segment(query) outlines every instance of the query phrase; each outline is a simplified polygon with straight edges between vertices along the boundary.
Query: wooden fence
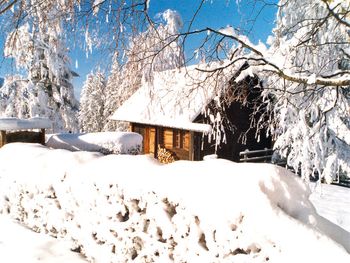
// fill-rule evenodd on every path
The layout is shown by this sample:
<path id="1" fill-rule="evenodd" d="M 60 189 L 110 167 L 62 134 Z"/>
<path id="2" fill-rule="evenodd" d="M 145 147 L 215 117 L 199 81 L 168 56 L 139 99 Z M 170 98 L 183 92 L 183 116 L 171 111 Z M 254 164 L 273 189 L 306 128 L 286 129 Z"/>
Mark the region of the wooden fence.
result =
<path id="1" fill-rule="evenodd" d="M 247 150 L 244 151 L 239 153 L 239 157 L 240 157 L 239 161 L 242 162 L 262 162 L 271 163 L 273 151 L 272 149 L 268 149 L 266 148 L 262 150 L 255 150 L 251 151 L 247 149 Z"/>

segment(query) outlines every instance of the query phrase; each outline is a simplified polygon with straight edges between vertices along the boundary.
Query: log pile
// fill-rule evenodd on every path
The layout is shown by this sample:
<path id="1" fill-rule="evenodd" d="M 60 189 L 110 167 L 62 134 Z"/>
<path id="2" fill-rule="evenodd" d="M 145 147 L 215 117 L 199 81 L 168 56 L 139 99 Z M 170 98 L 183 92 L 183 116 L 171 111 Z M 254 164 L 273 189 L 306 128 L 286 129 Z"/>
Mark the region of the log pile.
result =
<path id="1" fill-rule="evenodd" d="M 177 160 L 179 160 L 178 159 L 175 153 L 165 148 L 158 146 L 157 158 L 160 163 L 164 163 L 165 164 L 171 163 Z"/>

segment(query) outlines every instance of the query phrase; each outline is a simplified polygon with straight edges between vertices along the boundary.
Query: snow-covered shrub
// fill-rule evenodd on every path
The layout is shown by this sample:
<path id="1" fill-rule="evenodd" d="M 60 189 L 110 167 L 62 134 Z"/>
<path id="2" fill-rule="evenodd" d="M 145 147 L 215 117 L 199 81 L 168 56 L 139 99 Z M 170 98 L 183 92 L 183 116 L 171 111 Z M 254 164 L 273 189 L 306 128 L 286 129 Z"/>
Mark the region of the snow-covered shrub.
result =
<path id="1" fill-rule="evenodd" d="M 64 149 L 72 151 L 92 151 L 99 152 L 105 154 L 129 154 L 133 155 L 140 154 L 142 150 L 142 140 L 143 140 L 141 135 L 133 132 L 101 132 L 95 133 L 59 134 L 49 135 L 46 144 L 49 148 L 50 147 L 57 149 Z"/>
<path id="2" fill-rule="evenodd" d="M 282 168 L 266 164 L 239 164 L 218 159 L 196 162 L 179 161 L 168 165 L 160 165 L 148 156 L 106 155 L 95 153 L 48 149 L 39 145 L 17 143 L 4 146 L 0 151 L 0 212 L 9 214 L 31 228 L 71 241 L 72 248 L 82 253 L 92 262 L 280 262 L 330 262 L 336 258 L 338 262 L 348 262 L 349 254 L 329 237 L 337 241 L 350 251 L 350 234 L 317 215 L 309 200 L 309 189 L 299 178 Z M 16 165 L 19 159 L 22 165 Z"/>

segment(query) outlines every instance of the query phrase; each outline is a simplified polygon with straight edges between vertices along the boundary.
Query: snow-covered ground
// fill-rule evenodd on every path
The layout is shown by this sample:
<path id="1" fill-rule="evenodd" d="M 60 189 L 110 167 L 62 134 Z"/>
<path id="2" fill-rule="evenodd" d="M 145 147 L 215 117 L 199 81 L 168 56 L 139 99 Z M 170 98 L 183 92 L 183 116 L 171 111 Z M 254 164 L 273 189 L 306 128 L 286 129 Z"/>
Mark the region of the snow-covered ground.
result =
<path id="1" fill-rule="evenodd" d="M 310 199 L 316 208 L 317 212 L 324 217 L 348 231 L 350 234 L 350 189 L 342 186 L 322 184 L 316 186 L 314 183 L 311 187 L 312 193 Z"/>
<path id="2" fill-rule="evenodd" d="M 78 248 L 90 260 L 96 262 L 151 262 L 238 262 L 350 262 L 350 233 L 318 215 L 309 199 L 309 187 L 291 173 L 282 168 L 265 164 L 240 164 L 218 159 L 211 159 L 199 162 L 180 161 L 167 165 L 161 165 L 146 156 L 114 155 L 104 156 L 94 153 L 49 149 L 43 146 L 34 144 L 13 143 L 0 148 L 0 212 L 17 219 L 30 228 L 56 236 L 69 244 L 71 248 Z M 348 229 L 345 212 L 334 220 L 342 223 L 343 228 Z M 332 189 L 329 194 L 339 192 L 345 201 L 349 192 Z M 326 192 L 328 186 L 321 188 Z M 312 199 L 317 200 L 315 193 Z"/>
<path id="3" fill-rule="evenodd" d="M 5 263 L 17 263 L 21 262 L 30 263 L 81 263 L 86 262 L 80 254 L 71 252 L 68 245 L 63 242 L 44 234 L 36 233 L 29 229 L 13 221 L 7 217 L 0 215 L 0 262 Z"/>

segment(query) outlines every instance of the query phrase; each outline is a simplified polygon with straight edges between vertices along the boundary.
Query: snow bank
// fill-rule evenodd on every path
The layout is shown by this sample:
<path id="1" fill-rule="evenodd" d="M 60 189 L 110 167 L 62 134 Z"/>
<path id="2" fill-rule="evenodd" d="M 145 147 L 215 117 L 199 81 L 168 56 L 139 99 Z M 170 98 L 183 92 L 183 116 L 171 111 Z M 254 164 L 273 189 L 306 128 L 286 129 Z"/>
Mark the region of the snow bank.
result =
<path id="1" fill-rule="evenodd" d="M 318 213 L 336 224 L 340 226 L 350 233 L 350 189 L 345 187 L 335 185 L 323 184 L 316 184 L 312 183 L 311 187 L 313 190 L 310 199 L 315 206 Z"/>
<path id="2" fill-rule="evenodd" d="M 0 151 L 0 212 L 9 214 L 33 229 L 59 237 L 71 242 L 73 248 L 81 251 L 90 260 L 96 262 L 167 262 L 296 262 L 349 262 L 350 256 L 346 251 L 350 251 L 350 234 L 318 215 L 309 200 L 309 190 L 305 184 L 285 169 L 267 164 L 239 164 L 219 159 L 196 162 L 180 161 L 167 165 L 160 165 L 147 156 L 110 155 L 106 156 L 97 153 L 56 150 L 33 144 L 12 143 L 4 146 Z"/>
<path id="3" fill-rule="evenodd" d="M 131 132 L 101 132 L 97 133 L 69 134 L 71 133 L 63 134 L 59 134 L 49 135 L 46 144 L 49 147 L 57 149 L 64 149 L 72 151 L 84 151 L 101 152 L 105 154 L 111 154 L 109 153 L 120 154 L 138 154 L 141 152 L 142 144 L 142 136 L 139 134 Z"/>

